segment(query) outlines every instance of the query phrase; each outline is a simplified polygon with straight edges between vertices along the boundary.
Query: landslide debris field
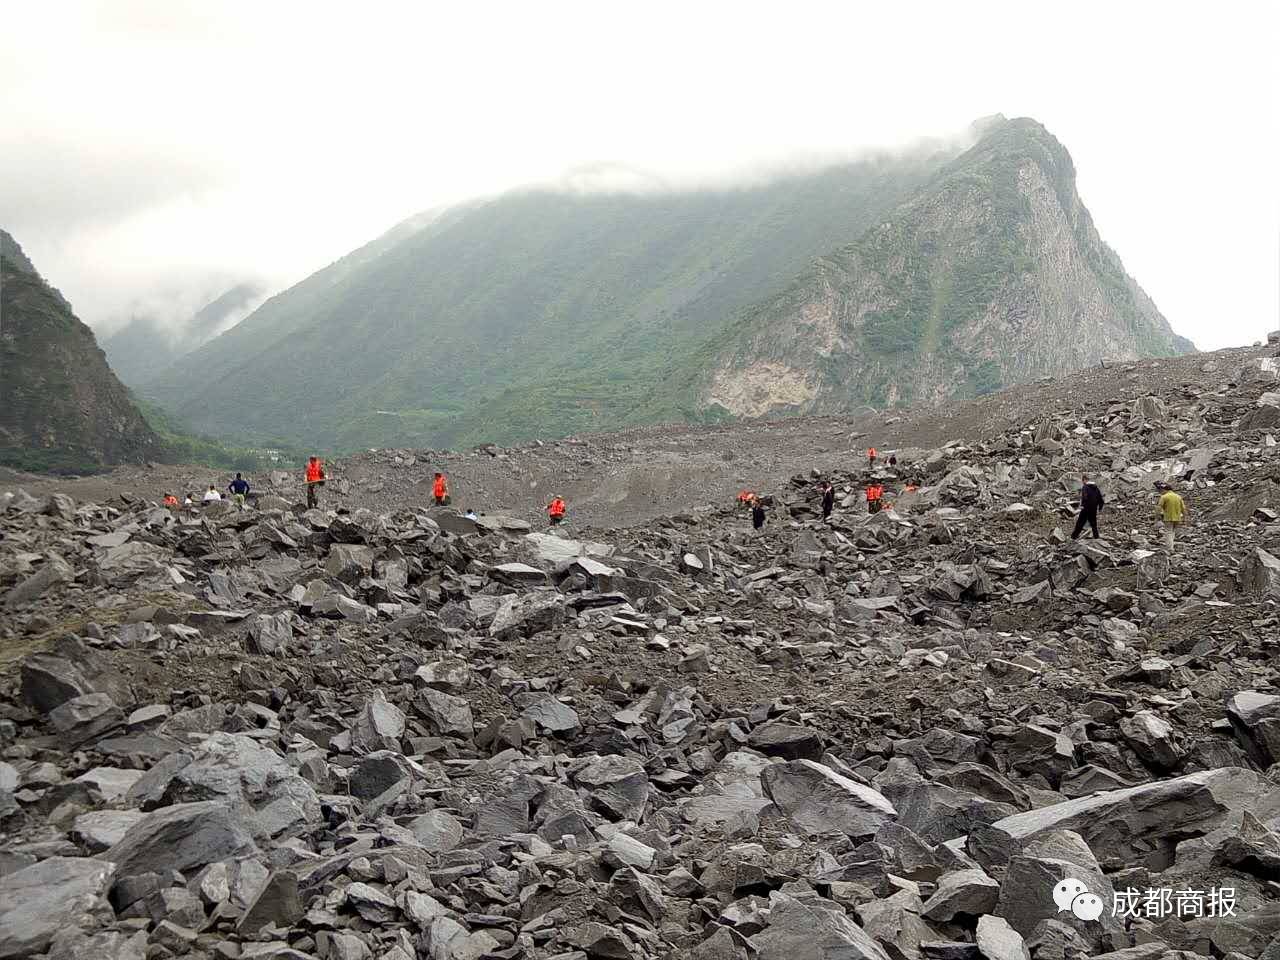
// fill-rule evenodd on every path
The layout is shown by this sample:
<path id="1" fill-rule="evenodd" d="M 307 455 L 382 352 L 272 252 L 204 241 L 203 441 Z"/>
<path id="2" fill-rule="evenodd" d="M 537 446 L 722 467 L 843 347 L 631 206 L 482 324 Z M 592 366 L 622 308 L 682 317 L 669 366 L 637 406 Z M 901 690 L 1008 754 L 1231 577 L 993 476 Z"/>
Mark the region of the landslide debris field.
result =
<path id="1" fill-rule="evenodd" d="M 709 429 L 669 429 L 454 455 L 385 450 L 337 462 L 319 510 L 305 511 L 296 477 L 259 478 L 254 506 L 168 512 L 157 505 L 166 484 L 198 489 L 221 477 L 169 468 L 0 485 L 0 957 L 294 960 L 573 958 L 1054 960 L 1109 955 L 1118 960 L 1280 957 L 1280 696 L 1276 658 L 1280 643 L 1280 361 L 1255 349 L 1109 367 L 882 424 L 825 419 Z M 1159 546 L 1154 481 L 1173 480 L 1191 511 L 1171 556 Z M 1068 538 L 1082 469 L 1107 496 L 1100 540 Z M 877 471 L 892 507 L 869 516 L 862 501 L 868 442 L 903 462 Z M 1053 887 L 1071 877 L 1104 902 L 1096 921 L 1058 910 Z M 1113 916 L 1116 890 L 1179 890 L 1171 907 Z M 761 533 L 729 504 L 740 485 L 773 498 Z M 426 507 L 430 472 L 444 468 L 454 481 L 455 508 Z M 570 499 L 571 526 L 547 532 L 538 508 L 557 491 Z M 829 524 L 817 517 L 819 473 L 835 481 L 839 504 Z"/>

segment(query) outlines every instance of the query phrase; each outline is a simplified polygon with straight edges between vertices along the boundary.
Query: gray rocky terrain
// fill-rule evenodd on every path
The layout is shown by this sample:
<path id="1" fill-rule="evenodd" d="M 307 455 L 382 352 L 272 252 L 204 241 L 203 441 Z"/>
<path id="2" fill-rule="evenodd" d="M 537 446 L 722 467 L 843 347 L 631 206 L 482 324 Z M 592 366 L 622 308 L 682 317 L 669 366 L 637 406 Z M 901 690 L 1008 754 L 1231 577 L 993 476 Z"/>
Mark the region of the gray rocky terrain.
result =
<path id="1" fill-rule="evenodd" d="M 1280 693 L 1275 655 L 1280 642 L 1280 365 L 1274 347 L 1115 365 L 884 423 L 828 419 L 633 433 L 456 454 L 379 450 L 336 464 L 318 510 L 306 510 L 294 475 L 260 478 L 252 507 L 169 511 L 157 504 L 164 488 L 208 485 L 195 469 L 137 469 L 81 481 L 4 483 L 0 493 L 0 957 L 351 960 L 867 958 L 873 960 L 1280 958 Z M 1172 481 L 1190 508 L 1173 554 L 1164 553 L 1155 524 L 1155 481 Z M 1102 539 L 1069 539 L 1081 472 L 1103 487 Z M 731 501 L 743 484 L 767 496 L 769 520 L 758 534 Z M 454 480 L 453 508 L 425 507 L 429 472 L 444 467 Z M 539 507 L 556 491 L 570 499 L 570 527 L 547 531 Z M 817 479 L 835 482 L 838 508 L 829 523 L 819 519 Z M 889 509 L 869 515 L 860 492 L 872 478 L 886 486 Z M 1057 891 L 1102 901 L 1094 919 L 1054 901 Z M 901 461 L 867 470 L 867 442 Z"/>

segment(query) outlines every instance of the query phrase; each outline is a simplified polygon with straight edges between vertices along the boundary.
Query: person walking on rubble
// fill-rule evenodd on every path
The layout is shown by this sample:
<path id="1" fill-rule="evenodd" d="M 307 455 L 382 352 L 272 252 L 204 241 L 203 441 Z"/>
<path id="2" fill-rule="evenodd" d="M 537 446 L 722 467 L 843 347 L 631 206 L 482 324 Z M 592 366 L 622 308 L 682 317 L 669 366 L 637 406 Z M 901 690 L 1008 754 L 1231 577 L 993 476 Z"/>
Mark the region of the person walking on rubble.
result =
<path id="1" fill-rule="evenodd" d="M 868 453 L 868 469 L 874 469 L 877 456 L 876 448 L 873 446 L 868 448 L 867 455 Z"/>
<path id="2" fill-rule="evenodd" d="M 433 492 L 433 496 L 437 506 L 445 505 L 449 502 L 450 498 L 447 481 L 444 474 L 441 472 L 434 473 Z"/>
<path id="3" fill-rule="evenodd" d="M 244 508 L 247 494 L 250 490 L 250 484 L 245 480 L 240 472 L 237 472 L 233 481 L 229 483 L 228 488 L 237 506 L 242 509 Z"/>
<path id="4" fill-rule="evenodd" d="M 827 521 L 832 513 L 834 506 L 834 499 L 835 495 L 833 486 L 831 482 L 828 480 L 823 482 L 821 487 L 822 493 L 822 517 L 823 521 Z"/>
<path id="5" fill-rule="evenodd" d="M 872 483 L 866 487 L 865 495 L 868 509 L 868 513 L 876 513 L 880 511 L 882 505 L 883 487 L 878 484 Z"/>
<path id="6" fill-rule="evenodd" d="M 563 522 L 566 511 L 566 504 L 563 498 L 557 494 L 552 500 L 547 507 L 550 525 L 558 525 Z"/>
<path id="7" fill-rule="evenodd" d="M 1089 479 L 1088 475 L 1081 475 L 1082 485 L 1080 490 L 1079 511 L 1072 535 L 1072 540 L 1078 539 L 1084 528 L 1086 523 L 1091 527 L 1093 539 L 1099 539 L 1098 514 L 1104 506 L 1105 500 L 1099 487 Z"/>
<path id="8" fill-rule="evenodd" d="M 306 468 L 307 508 L 312 509 L 318 507 L 318 487 L 322 486 L 326 478 L 326 474 L 322 462 L 318 457 L 313 455 L 309 458 Z"/>
<path id="9" fill-rule="evenodd" d="M 758 497 L 753 499 L 751 508 L 753 528 L 758 534 L 761 531 L 765 523 L 766 517 L 765 509 L 761 500 Z"/>
<path id="10" fill-rule="evenodd" d="M 1165 551 L 1171 554 L 1174 550 L 1177 530 L 1185 519 L 1187 509 L 1184 499 L 1168 484 L 1160 481 L 1156 488 L 1163 491 L 1157 503 L 1157 511 L 1163 526 L 1163 542 Z"/>

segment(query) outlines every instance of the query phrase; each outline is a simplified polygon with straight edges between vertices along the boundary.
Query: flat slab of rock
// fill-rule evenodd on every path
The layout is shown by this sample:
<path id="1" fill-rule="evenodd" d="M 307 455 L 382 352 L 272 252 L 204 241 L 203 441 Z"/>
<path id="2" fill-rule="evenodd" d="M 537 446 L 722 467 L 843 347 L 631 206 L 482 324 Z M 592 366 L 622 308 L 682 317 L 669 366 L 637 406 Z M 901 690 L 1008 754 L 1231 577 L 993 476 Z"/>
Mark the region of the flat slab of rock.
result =
<path id="1" fill-rule="evenodd" d="M 872 837 L 881 825 L 896 818 L 896 812 L 892 804 L 879 792 L 840 775 L 825 765 L 805 759 L 771 765 L 761 770 L 761 781 L 765 794 L 791 821 L 811 835 L 843 834 L 855 838 Z"/>
<path id="2" fill-rule="evenodd" d="M 64 928 L 78 926 L 82 917 L 95 914 L 102 920 L 114 916 L 105 899 L 108 883 L 113 873 L 113 864 L 99 860 L 83 858 L 51 857 L 24 869 L 0 878 L 0 958 L 28 957 L 45 951 L 56 934 Z"/>
<path id="3" fill-rule="evenodd" d="M 220 801 L 204 801 L 168 806 L 149 814 L 128 830 L 120 842 L 101 855 L 100 859 L 116 864 L 118 874 L 122 876 L 172 870 L 193 871 L 213 862 L 258 854 L 258 849 L 247 826 L 236 812 Z"/>
<path id="4" fill-rule="evenodd" d="M 1000 886 L 995 880 L 979 869 L 968 869 L 947 873 L 940 877 L 934 894 L 923 904 L 921 915 L 927 919 L 939 922 L 950 922 L 959 915 L 980 916 L 994 910 L 998 901 Z"/>
<path id="5" fill-rule="evenodd" d="M 979 918 L 976 933 L 976 942 L 981 955 L 989 960 L 1030 960 L 1030 956 L 1022 936 L 1002 918 L 991 915 L 986 915 Z"/>
<path id="6" fill-rule="evenodd" d="M 1247 808 L 1259 794 L 1259 775 L 1247 769 L 1226 767 L 1120 790 L 1109 791 L 1016 814 L 986 826 L 977 826 L 969 835 L 968 850 L 983 866 L 1004 865 L 1029 842 L 1057 829 L 1077 832 L 1091 848 L 1125 860 L 1141 860 L 1149 849 L 1169 837 L 1169 842 L 1206 833 L 1220 825 L 1230 810 Z"/>
<path id="7" fill-rule="evenodd" d="M 804 900 L 774 891 L 769 899 L 771 904 L 767 929 L 749 939 L 758 960 L 798 960 L 802 958 L 840 958 L 844 960 L 889 960 L 889 954 L 837 905 L 829 901 Z"/>
<path id="8" fill-rule="evenodd" d="M 72 829 L 72 838 L 90 852 L 96 854 L 108 849 L 121 841 L 129 829 L 148 815 L 144 812 L 129 810 L 99 810 L 83 814 L 75 819 Z"/>

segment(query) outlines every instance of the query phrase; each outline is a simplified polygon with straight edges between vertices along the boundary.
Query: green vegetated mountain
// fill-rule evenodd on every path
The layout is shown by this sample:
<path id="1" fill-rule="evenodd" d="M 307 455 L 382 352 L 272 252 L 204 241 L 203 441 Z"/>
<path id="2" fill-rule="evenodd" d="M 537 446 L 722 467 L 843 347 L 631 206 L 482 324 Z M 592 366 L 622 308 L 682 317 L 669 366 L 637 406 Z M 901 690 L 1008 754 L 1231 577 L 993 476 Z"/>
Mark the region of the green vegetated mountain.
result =
<path id="1" fill-rule="evenodd" d="M 266 291 L 259 283 L 246 282 L 236 284 L 200 309 L 192 316 L 175 323 L 146 313 L 134 314 L 128 322 L 101 340 L 101 345 L 112 368 L 123 382 L 133 388 L 156 376 L 184 356 L 210 340 L 231 322 L 237 313 L 243 314 L 249 306 L 262 299 Z"/>
<path id="2" fill-rule="evenodd" d="M 76 318 L 66 299 L 43 279 L 10 234 L 0 230 L 0 463 L 23 469 L 82 472 L 121 462 L 139 462 L 157 455 L 163 443 L 146 422 L 125 388 L 111 370 L 89 327 Z"/>
<path id="3" fill-rule="evenodd" d="M 304 440 L 324 448 L 403 444 L 440 446 L 605 428 L 646 419 L 694 416 L 693 398 L 663 393 L 664 380 L 742 309 L 789 281 L 821 254 L 864 230 L 925 182 L 954 149 L 875 158 L 743 189 L 652 194 L 579 194 L 533 189 L 455 208 L 399 228 L 268 301 L 243 322 L 185 358 L 143 390 L 201 430 L 223 435 Z"/>
<path id="4" fill-rule="evenodd" d="M 1065 150 L 1036 122 L 995 117 L 975 127 L 972 147 L 937 144 L 734 189 L 612 194 L 527 190 L 418 217 L 263 304 L 250 316 L 145 385 L 145 393 L 204 433 L 345 449 L 374 445 L 450 446 L 597 430 L 658 421 L 836 409 L 982 392 L 998 385 L 1077 368 L 1104 355 L 1133 356 L 1188 350 L 1098 237 L 1074 190 L 1074 171 Z"/>

